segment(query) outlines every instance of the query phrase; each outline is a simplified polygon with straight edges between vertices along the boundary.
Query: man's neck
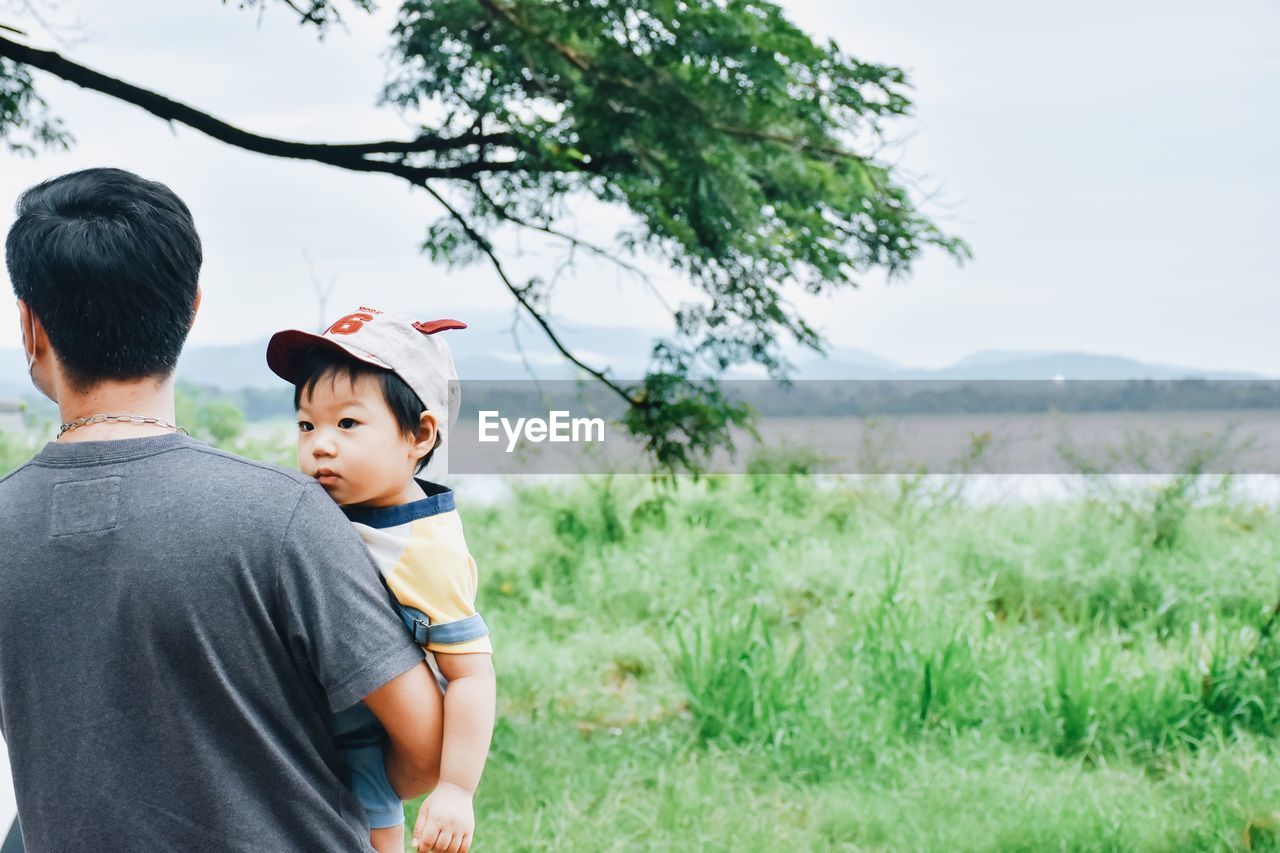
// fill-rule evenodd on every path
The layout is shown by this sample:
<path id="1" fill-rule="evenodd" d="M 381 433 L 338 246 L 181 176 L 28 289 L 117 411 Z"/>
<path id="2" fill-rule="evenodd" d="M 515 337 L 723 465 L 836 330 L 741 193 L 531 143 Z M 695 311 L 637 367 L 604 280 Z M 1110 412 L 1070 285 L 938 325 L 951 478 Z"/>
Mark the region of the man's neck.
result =
<path id="1" fill-rule="evenodd" d="M 70 423 L 99 414 L 114 415 L 131 415 L 159 419 L 173 424 L 175 419 L 174 379 L 170 376 L 163 379 L 148 379 L 124 382 L 105 381 L 83 391 L 67 388 L 59 389 L 58 401 L 63 423 Z M 174 433 L 174 429 L 156 424 L 108 421 L 88 424 L 67 431 L 57 439 L 62 442 L 116 440 Z"/>

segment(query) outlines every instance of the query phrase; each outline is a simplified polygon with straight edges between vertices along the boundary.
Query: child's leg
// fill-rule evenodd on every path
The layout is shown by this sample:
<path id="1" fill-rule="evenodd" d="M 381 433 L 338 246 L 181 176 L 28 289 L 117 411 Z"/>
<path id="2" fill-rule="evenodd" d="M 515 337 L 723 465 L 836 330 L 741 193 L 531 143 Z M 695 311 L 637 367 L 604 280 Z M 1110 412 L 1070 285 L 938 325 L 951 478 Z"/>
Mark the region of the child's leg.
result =
<path id="1" fill-rule="evenodd" d="M 370 829 L 370 841 L 372 846 L 377 853 L 404 853 L 405 847 L 405 827 L 404 822 L 390 827 L 374 828 Z"/>
<path id="2" fill-rule="evenodd" d="M 404 853 L 404 820 L 403 805 L 386 776 L 384 760 L 384 744 L 386 736 L 372 714 L 361 704 L 340 713 L 334 727 L 343 734 L 339 744 L 343 760 L 346 765 L 348 786 L 364 808 L 370 829 L 370 843 L 380 853 Z M 368 727 L 361 729 L 359 718 L 362 714 L 368 716 Z"/>

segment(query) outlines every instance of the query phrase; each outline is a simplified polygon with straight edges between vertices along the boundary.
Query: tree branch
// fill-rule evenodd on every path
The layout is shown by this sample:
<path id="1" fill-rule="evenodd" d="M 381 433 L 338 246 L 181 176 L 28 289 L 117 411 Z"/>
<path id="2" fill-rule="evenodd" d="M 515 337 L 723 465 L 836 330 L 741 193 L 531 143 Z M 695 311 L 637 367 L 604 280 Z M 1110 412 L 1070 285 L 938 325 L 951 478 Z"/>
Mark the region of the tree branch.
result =
<path id="1" fill-rule="evenodd" d="M 812 140 L 781 133 L 741 128 L 713 122 L 708 125 L 713 129 L 727 134 L 755 140 L 776 142 L 800 149 L 809 149 L 838 158 L 851 160 L 867 165 L 871 159 L 841 148 L 825 145 L 815 145 Z"/>
<path id="2" fill-rule="evenodd" d="M 646 283 L 651 283 L 652 279 L 646 271 L 619 257 L 607 248 L 552 227 L 527 220 L 512 213 L 508 207 L 492 197 L 477 178 L 468 182 L 502 220 L 514 225 L 543 233 L 566 242 L 570 247 L 582 249 L 612 263 Z"/>
<path id="3" fill-rule="evenodd" d="M 414 166 L 404 161 L 403 154 L 448 151 L 477 146 L 483 151 L 488 146 L 513 146 L 517 139 L 511 134 L 491 134 L 469 133 L 453 137 L 422 136 L 412 141 L 388 141 L 341 144 L 297 142 L 259 135 L 234 126 L 211 115 L 157 93 L 101 73 L 67 59 L 55 52 L 35 49 L 0 36 L 0 55 L 49 73 L 66 81 L 137 106 L 161 119 L 186 125 L 222 142 L 256 153 L 283 158 L 310 160 L 354 171 L 389 173 L 417 183 L 433 178 L 465 179 L 481 173 L 511 171 L 525 167 L 520 161 L 492 161 L 481 158 L 469 163 L 435 167 Z M 401 155 L 400 160 L 373 159 L 377 155 Z"/>
<path id="4" fill-rule="evenodd" d="M 480 4 L 501 17 L 514 27 L 524 33 L 541 39 L 580 71 L 587 73 L 591 67 L 579 53 L 563 43 L 529 26 L 520 20 L 512 9 L 495 0 L 480 0 Z"/>
<path id="5" fill-rule="evenodd" d="M 300 23 L 304 25 L 308 24 L 319 25 L 324 23 L 323 12 L 325 8 L 323 3 L 313 3 L 311 10 L 305 12 L 292 0 L 282 0 L 287 6 L 300 16 Z M 334 20 L 341 23 L 341 19 L 339 14 L 335 8 L 333 11 Z"/>
<path id="6" fill-rule="evenodd" d="M 468 163 L 436 167 L 414 166 L 404 161 L 403 154 L 452 150 L 472 146 L 511 146 L 516 139 L 510 134 L 481 134 L 475 127 L 456 137 L 421 137 L 412 141 L 395 141 L 343 144 L 305 143 L 268 137 L 246 131 L 182 103 L 70 61 L 55 52 L 34 49 L 0 36 L 0 55 L 47 72 L 66 81 L 134 105 L 166 121 L 179 122 L 220 141 L 251 152 L 283 158 L 304 159 L 354 171 L 384 173 L 398 176 L 426 190 L 458 223 L 470 240 L 485 253 L 504 285 L 541 328 L 556 349 L 573 364 L 606 385 L 630 404 L 636 404 L 625 389 L 583 362 L 566 347 L 542 315 L 511 280 L 489 241 L 427 182 L 432 179 L 456 179 L 474 181 L 479 174 L 518 171 L 529 167 L 521 158 L 509 161 L 478 160 Z M 371 156 L 401 154 L 401 159 L 370 159 Z M 527 225 L 569 239 L 576 239 L 539 226 Z"/>
<path id="7" fill-rule="evenodd" d="M 465 217 L 439 193 L 424 181 L 422 186 L 446 211 L 458 224 L 472 243 L 487 256 L 500 279 L 516 300 L 542 329 L 554 347 L 569 361 L 612 390 L 630 405 L 641 405 L 625 389 L 607 377 L 604 373 L 585 364 L 566 347 L 544 317 L 526 298 L 525 289 L 518 286 L 512 281 L 493 249 L 491 242 L 477 231 Z"/>

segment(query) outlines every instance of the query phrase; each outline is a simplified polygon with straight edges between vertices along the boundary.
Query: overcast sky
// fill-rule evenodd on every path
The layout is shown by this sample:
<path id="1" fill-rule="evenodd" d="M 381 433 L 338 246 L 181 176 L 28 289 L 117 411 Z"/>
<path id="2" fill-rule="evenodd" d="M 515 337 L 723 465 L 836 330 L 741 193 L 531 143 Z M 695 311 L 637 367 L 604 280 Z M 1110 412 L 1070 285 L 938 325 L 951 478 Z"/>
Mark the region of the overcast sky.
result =
<path id="1" fill-rule="evenodd" d="M 978 350 L 1083 350 L 1200 367 L 1246 370 L 1280 376 L 1280 257 L 1274 232 L 1280 224 L 1280 115 L 1280 1 L 1082 0 L 1064 4 L 788 0 L 783 4 L 803 27 L 861 58 L 903 65 L 916 86 L 917 116 L 894 129 L 904 141 L 892 154 L 937 198 L 929 212 L 972 244 L 977 257 L 962 268 L 939 254 L 925 257 L 910 280 L 889 286 L 872 276 L 862 289 L 823 299 L 794 298 L 835 345 L 865 349 L 913 366 L 939 366 Z M 453 273 L 433 266 L 416 251 L 436 208 L 396 179 L 247 154 L 164 124 L 139 110 L 39 75 L 40 90 L 79 140 L 71 152 L 28 159 L 0 153 L 0 229 L 7 230 L 17 192 L 44 177 L 91 165 L 117 165 L 170 184 L 192 207 L 205 244 L 204 303 L 192 340 L 207 343 L 256 339 L 284 326 L 315 324 L 316 307 L 305 254 L 323 281 L 336 280 L 330 315 L 360 304 L 466 319 L 467 310 L 506 308 L 510 300 L 485 268 Z M 247 129 L 294 139 L 336 141 L 413 135 L 406 119 L 378 106 L 391 6 L 371 18 L 351 14 L 348 32 L 335 29 L 323 44 L 277 9 L 262 17 L 217 3 L 62 1 L 50 19 L 83 24 L 59 45 L 0 0 L 0 20 L 32 28 L 31 42 L 214 113 Z M 552 307 L 560 323 L 667 328 L 664 308 L 646 289 L 598 266 L 584 265 L 558 291 Z M 0 300 L 0 347 L 17 345 L 16 314 L 8 298 Z M 580 218 L 587 233 L 621 220 L 586 208 Z M 522 259 L 524 272 L 546 271 L 555 257 L 535 252 Z M 667 277 L 661 287 L 671 303 L 689 294 L 682 282 Z"/>

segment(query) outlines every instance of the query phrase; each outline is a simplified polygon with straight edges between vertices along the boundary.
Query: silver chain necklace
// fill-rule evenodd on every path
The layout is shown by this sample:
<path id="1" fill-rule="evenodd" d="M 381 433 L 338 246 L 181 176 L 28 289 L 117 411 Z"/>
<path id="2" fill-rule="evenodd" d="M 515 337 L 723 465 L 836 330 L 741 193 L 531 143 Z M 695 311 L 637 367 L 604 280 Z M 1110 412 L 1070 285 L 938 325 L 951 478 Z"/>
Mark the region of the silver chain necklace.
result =
<path id="1" fill-rule="evenodd" d="M 185 435 L 189 435 L 188 431 L 182 427 L 159 418 L 130 414 L 103 414 L 99 413 L 70 422 L 62 424 L 56 437 L 61 437 L 65 432 L 84 426 L 97 423 L 114 422 L 120 422 L 138 424 L 150 424 L 175 430 Z"/>

